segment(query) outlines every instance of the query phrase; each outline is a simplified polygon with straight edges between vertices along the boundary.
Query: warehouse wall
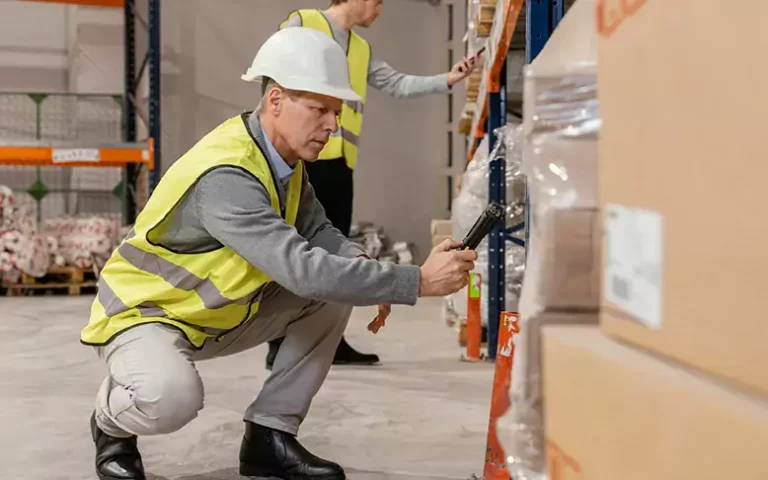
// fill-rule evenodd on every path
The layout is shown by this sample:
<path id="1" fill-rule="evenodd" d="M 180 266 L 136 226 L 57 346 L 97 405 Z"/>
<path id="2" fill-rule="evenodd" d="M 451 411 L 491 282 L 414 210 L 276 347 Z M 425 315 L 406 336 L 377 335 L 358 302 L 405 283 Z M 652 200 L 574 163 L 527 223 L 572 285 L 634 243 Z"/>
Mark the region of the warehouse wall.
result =
<path id="1" fill-rule="evenodd" d="M 328 3 L 322 0 L 221 0 L 164 0 L 162 4 L 162 115 L 164 168 L 191 147 L 200 137 L 224 119 L 256 106 L 259 86 L 243 82 L 239 79 L 261 44 L 292 9 L 306 7 L 322 8 Z M 372 90 L 369 100 L 356 179 L 355 219 L 376 221 L 392 238 L 415 241 L 423 253 L 429 251 L 429 219 L 447 216 L 448 201 L 446 178 L 440 173 L 445 169 L 447 152 L 448 103 L 445 95 L 399 101 Z M 122 91 L 122 31 L 120 10 L 0 1 L 0 89 L 117 92 Z M 374 55 L 382 57 L 402 71 L 415 74 L 434 74 L 448 70 L 446 6 L 435 7 L 418 0 L 393 0 L 385 3 L 383 15 L 374 27 L 361 33 L 371 42 Z"/>
<path id="2" fill-rule="evenodd" d="M 64 91 L 68 90 L 69 21 L 70 6 L 62 5 L 40 4 L 29 2 L 0 1 L 0 91 L 27 91 L 31 90 L 52 91 Z"/>
<path id="3" fill-rule="evenodd" d="M 226 117 L 254 107 L 258 101 L 259 86 L 240 81 L 240 76 L 250 63 L 259 46 L 276 28 L 290 10 L 302 7 L 323 7 L 327 2 L 314 0 L 266 0 L 232 0 L 213 2 L 202 0 L 164 0 L 163 5 L 163 121 L 165 162 L 178 157 L 202 135 Z M 428 225 L 431 218 L 446 213 L 446 181 L 436 173 L 443 167 L 447 153 L 445 134 L 447 118 L 447 100 L 443 95 L 420 99 L 394 100 L 374 90 L 367 106 L 356 185 L 355 218 L 361 220 L 370 219 L 383 226 L 392 237 L 416 241 L 424 253 L 429 247 Z M 447 70 L 445 7 L 433 7 L 422 1 L 400 0 L 385 3 L 383 15 L 374 27 L 361 33 L 371 42 L 374 55 L 381 56 L 402 71 L 417 74 L 433 74 Z"/>

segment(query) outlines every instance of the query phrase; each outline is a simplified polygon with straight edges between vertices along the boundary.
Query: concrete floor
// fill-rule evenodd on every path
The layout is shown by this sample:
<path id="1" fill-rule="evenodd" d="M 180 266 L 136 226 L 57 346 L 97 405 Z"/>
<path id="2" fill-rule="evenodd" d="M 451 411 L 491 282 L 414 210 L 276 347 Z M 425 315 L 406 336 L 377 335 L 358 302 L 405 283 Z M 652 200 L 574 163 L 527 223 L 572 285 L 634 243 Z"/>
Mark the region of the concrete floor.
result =
<path id="1" fill-rule="evenodd" d="M 312 452 L 343 464 L 352 480 L 468 479 L 473 474 L 481 476 L 493 372 L 490 365 L 460 363 L 455 331 L 444 326 L 440 318 L 440 302 L 432 299 L 412 308 L 396 307 L 386 327 L 375 337 L 364 328 L 375 312 L 371 309 L 355 309 L 347 335 L 350 343 L 364 351 L 374 351 L 382 357 L 382 365 L 375 367 L 334 367 L 316 399 L 298 437 Z M 106 371 L 91 349 L 78 344 L 79 333 L 87 318 L 91 297 L 59 297 L 0 298 L 0 479 L 93 479 L 93 447 L 87 427 L 95 393 Z M 206 407 L 197 419 L 176 434 L 139 439 L 147 470 L 155 480 L 214 480 L 237 479 L 237 457 L 243 429 L 241 416 L 265 378 L 265 346 L 235 356 L 198 363 L 206 388 Z"/>

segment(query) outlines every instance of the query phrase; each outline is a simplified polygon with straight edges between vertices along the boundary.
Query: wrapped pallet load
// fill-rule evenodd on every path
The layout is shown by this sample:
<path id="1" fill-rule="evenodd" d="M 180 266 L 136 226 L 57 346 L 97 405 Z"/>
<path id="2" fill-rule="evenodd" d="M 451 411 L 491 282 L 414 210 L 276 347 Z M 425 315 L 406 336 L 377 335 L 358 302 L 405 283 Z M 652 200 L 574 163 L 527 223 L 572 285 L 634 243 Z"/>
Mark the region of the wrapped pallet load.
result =
<path id="1" fill-rule="evenodd" d="M 519 125 L 510 123 L 500 128 L 495 132 L 497 140 L 489 152 L 488 137 L 485 137 L 479 146 L 473 160 L 469 163 L 461 181 L 461 188 L 452 205 L 452 227 L 454 239 L 461 240 L 468 232 L 487 206 L 489 201 L 490 170 L 492 162 L 503 161 L 506 166 L 506 224 L 508 228 L 521 224 L 524 220 L 525 180 L 521 174 L 520 168 L 522 160 L 522 129 Z M 525 256 L 525 248 L 507 240 L 505 248 L 505 309 L 511 311 L 517 310 L 521 290 Z M 488 326 L 488 238 L 482 241 L 477 250 L 478 256 L 474 273 L 481 275 L 481 325 Z M 466 319 L 467 311 L 467 287 L 446 299 L 447 313 L 461 319 Z"/>
<path id="2" fill-rule="evenodd" d="M 541 377 L 541 326 L 547 324 L 596 324 L 599 301 L 599 256 L 597 176 L 597 139 L 601 124 L 596 89 L 596 42 L 594 30 L 595 0 L 578 0 L 569 10 L 538 57 L 525 68 L 523 135 L 524 139 L 522 170 L 526 178 L 530 204 L 526 268 L 519 308 L 521 328 L 515 343 L 511 390 L 511 407 L 500 423 L 510 474 L 515 480 L 546 479 Z"/>

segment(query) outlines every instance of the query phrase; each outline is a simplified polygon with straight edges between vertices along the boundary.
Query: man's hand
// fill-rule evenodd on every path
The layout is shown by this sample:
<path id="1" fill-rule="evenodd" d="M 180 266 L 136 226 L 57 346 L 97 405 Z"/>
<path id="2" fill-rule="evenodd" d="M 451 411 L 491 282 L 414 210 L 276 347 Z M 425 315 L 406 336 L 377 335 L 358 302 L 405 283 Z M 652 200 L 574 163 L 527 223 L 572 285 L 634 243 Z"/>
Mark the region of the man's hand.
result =
<path id="1" fill-rule="evenodd" d="M 474 70 L 479 56 L 474 56 L 469 58 L 464 58 L 455 64 L 449 72 L 447 82 L 449 87 L 451 87 L 468 76 Z"/>
<path id="2" fill-rule="evenodd" d="M 458 291 L 468 284 L 469 274 L 474 268 L 474 263 L 477 258 L 476 252 L 469 250 L 459 251 L 454 249 L 459 247 L 462 243 L 452 240 L 445 240 L 433 249 L 429 257 L 421 268 L 420 288 L 419 297 L 444 296 Z"/>
<path id="3" fill-rule="evenodd" d="M 368 326 L 368 330 L 375 334 L 379 331 L 380 328 L 384 326 L 387 318 L 391 312 L 391 305 L 387 304 L 382 304 L 378 306 L 378 313 L 376 317 Z"/>

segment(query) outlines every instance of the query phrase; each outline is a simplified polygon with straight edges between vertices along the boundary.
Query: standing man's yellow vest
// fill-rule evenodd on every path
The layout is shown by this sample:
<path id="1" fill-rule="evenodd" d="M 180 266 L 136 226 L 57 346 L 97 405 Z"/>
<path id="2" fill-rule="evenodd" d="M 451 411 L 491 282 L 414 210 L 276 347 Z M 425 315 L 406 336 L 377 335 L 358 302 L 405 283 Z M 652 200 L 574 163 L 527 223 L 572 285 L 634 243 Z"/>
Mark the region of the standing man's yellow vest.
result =
<path id="1" fill-rule="evenodd" d="M 92 306 L 89 324 L 81 333 L 81 342 L 90 345 L 105 344 L 122 331 L 140 324 L 159 322 L 181 329 L 195 347 L 200 348 L 207 339 L 219 338 L 251 317 L 258 310 L 261 288 L 271 280 L 268 275 L 255 268 L 231 249 L 224 246 L 211 251 L 192 254 L 175 252 L 157 243 L 167 225 L 171 213 L 202 175 L 216 167 L 233 166 L 245 170 L 258 179 L 268 191 L 272 206 L 291 225 L 295 225 L 303 181 L 303 165 L 299 161 L 287 187 L 286 204 L 281 207 L 277 187 L 265 153 L 261 151 L 248 130 L 248 113 L 226 121 L 207 135 L 169 168 L 138 217 L 133 231 L 113 253 L 100 275 L 98 296 Z"/>
<path id="2" fill-rule="evenodd" d="M 369 43 L 350 29 L 350 36 L 347 51 L 347 58 L 352 89 L 362 98 L 362 102 L 344 102 L 340 119 L 340 129 L 331 138 L 319 155 L 318 160 L 344 158 L 349 168 L 354 169 L 357 162 L 359 141 L 363 120 L 363 108 L 366 100 L 367 80 L 371 53 Z M 296 15 L 300 16 L 302 25 L 322 32 L 333 38 L 332 28 L 322 13 L 316 9 L 303 9 L 292 12 L 280 26 L 281 29 L 287 20 Z"/>

